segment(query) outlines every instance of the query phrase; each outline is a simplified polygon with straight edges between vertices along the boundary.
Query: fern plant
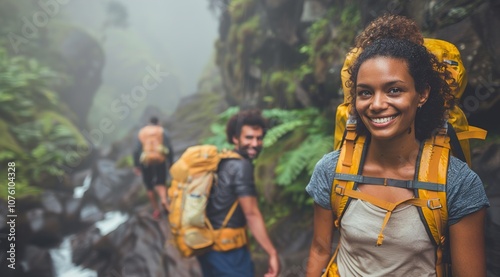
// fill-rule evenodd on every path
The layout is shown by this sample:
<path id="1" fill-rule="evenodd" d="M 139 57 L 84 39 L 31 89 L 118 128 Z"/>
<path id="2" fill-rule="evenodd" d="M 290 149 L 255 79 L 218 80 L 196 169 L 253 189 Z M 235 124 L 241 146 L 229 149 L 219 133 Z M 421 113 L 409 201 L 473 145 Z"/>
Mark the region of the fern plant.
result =
<path id="1" fill-rule="evenodd" d="M 2 137 L 0 144 L 0 163 L 4 164 L 9 161 L 14 161 L 16 165 L 16 186 L 17 190 L 16 194 L 19 198 L 24 194 L 31 194 L 41 191 L 35 187 L 45 182 L 48 178 L 61 176 L 65 174 L 62 169 L 65 164 L 70 150 L 86 144 L 82 135 L 72 122 L 63 115 L 64 104 L 59 101 L 58 94 L 51 89 L 53 82 L 62 79 L 64 75 L 59 74 L 42 65 L 35 59 L 23 56 L 9 56 L 6 50 L 0 46 L 0 130 Z"/>
<path id="2" fill-rule="evenodd" d="M 261 158 L 257 161 L 256 166 L 257 171 L 265 171 L 261 168 L 270 166 L 274 167 L 273 174 L 257 176 L 255 177 L 261 187 L 268 187 L 278 186 L 280 189 L 274 189 L 276 198 L 291 202 L 292 207 L 312 204 L 312 200 L 308 197 L 305 191 L 305 187 L 310 179 L 316 163 L 323 155 L 332 150 L 332 138 L 333 130 L 331 122 L 328 118 L 333 118 L 317 109 L 313 108 L 296 110 L 274 110 L 264 111 L 264 115 L 271 119 L 274 123 L 264 141 L 264 147 Z M 274 137 L 275 134 L 279 135 L 279 138 Z M 294 125 L 293 129 L 288 125 Z M 282 132 L 285 128 L 288 132 Z"/>

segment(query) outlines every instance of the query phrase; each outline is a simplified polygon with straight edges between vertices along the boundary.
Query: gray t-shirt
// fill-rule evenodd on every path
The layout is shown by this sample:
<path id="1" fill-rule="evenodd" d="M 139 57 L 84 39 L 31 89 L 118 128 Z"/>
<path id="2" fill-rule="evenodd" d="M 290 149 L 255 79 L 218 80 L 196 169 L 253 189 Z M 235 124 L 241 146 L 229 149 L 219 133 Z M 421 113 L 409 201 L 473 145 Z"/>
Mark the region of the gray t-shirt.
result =
<path id="1" fill-rule="evenodd" d="M 257 193 L 254 180 L 254 168 L 252 162 L 248 159 L 243 158 L 241 159 L 225 159 L 220 162 L 218 169 L 218 180 L 217 185 L 212 186 L 209 200 L 206 209 L 206 216 L 210 219 L 212 226 L 216 229 L 220 228 L 233 203 L 240 197 L 247 196 L 257 196 Z M 239 204 L 228 222 L 226 227 L 233 228 L 238 228 L 246 225 L 246 218 L 240 205 Z"/>
<path id="2" fill-rule="evenodd" d="M 484 207 L 488 207 L 489 203 L 481 181 L 477 174 L 470 169 L 467 164 L 454 157 L 450 157 L 446 189 L 447 195 L 448 217 L 448 225 L 456 224 L 462 218 L 467 215 L 477 211 Z M 317 204 L 326 209 L 331 209 L 331 188 L 335 173 L 335 170 L 339 156 L 340 151 L 334 151 L 324 155 L 316 165 L 309 183 L 305 189 Z"/>

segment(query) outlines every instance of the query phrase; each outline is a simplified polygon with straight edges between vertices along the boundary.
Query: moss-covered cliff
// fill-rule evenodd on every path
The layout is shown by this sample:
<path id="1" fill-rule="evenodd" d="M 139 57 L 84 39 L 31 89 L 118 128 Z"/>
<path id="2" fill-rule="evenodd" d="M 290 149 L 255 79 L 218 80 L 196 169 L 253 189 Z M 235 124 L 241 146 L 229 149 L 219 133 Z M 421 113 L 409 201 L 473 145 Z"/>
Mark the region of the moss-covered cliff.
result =
<path id="1" fill-rule="evenodd" d="M 500 72 L 495 66 L 500 58 L 500 35 L 495 30 L 495 26 L 500 26 L 500 20 L 494 15 L 500 11 L 500 5 L 493 1 L 379 1 L 375 2 L 355 1 L 317 1 L 293 0 L 289 1 L 271 0 L 261 1 L 245 0 L 221 1 L 211 0 L 212 4 L 220 13 L 220 35 L 216 44 L 217 62 L 220 69 L 227 100 L 232 105 L 290 109 L 314 106 L 323 109 L 335 109 L 338 103 L 340 91 L 339 71 L 343 63 L 345 54 L 352 45 L 355 37 L 369 21 L 384 13 L 395 13 L 405 15 L 417 21 L 426 37 L 434 37 L 450 41 L 459 47 L 469 76 L 469 82 L 462 100 L 462 106 L 474 124 L 484 127 L 493 127 L 492 123 L 484 119 L 497 116 L 500 97 L 498 92 Z"/>

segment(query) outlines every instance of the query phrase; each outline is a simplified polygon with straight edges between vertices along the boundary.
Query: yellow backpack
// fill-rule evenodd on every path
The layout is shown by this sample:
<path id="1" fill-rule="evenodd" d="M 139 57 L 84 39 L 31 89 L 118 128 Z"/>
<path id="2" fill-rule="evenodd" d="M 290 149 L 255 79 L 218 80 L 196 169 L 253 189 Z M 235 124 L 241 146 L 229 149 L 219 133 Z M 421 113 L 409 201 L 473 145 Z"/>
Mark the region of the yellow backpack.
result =
<path id="1" fill-rule="evenodd" d="M 220 229 L 215 230 L 206 216 L 206 207 L 212 186 L 217 184 L 217 168 L 222 159 L 241 159 L 240 155 L 232 151 L 219 151 L 215 145 L 199 145 L 189 147 L 173 165 L 170 169 L 172 180 L 171 185 L 168 190 L 168 195 L 170 203 L 170 212 L 168 218 L 170 225 L 171 232 L 174 238 L 174 242 L 182 256 L 189 257 L 202 254 L 211 249 L 219 251 L 226 251 L 244 246 L 247 242 L 246 228 L 229 228 L 225 227 L 238 205 L 237 199 L 233 204 Z"/>
<path id="2" fill-rule="evenodd" d="M 334 143 L 334 149 L 340 149 L 340 154 L 332 187 L 331 201 L 332 209 L 336 216 L 335 227 L 339 229 L 343 214 L 352 198 L 367 201 L 385 210 L 386 215 L 377 240 L 377 245 L 381 245 L 384 239 L 383 231 L 394 209 L 402 204 L 410 204 L 416 206 L 429 236 L 436 248 L 436 273 L 438 277 L 451 276 L 449 257 L 445 257 L 447 244 L 447 224 L 448 218 L 446 192 L 446 186 L 449 158 L 450 154 L 459 155 L 462 151 L 462 159 L 470 164 L 470 152 L 468 139 L 473 138 L 485 139 L 486 131 L 469 125 L 465 116 L 461 109 L 457 107 L 449 112 L 448 124 L 439 129 L 437 134 L 422 143 L 418 158 L 416 171 L 418 174 L 415 180 L 400 180 L 368 177 L 360 175 L 364 163 L 363 156 L 366 146 L 366 137 L 358 135 L 356 131 L 356 119 L 348 117 L 350 106 L 347 94 L 345 94 L 343 103 L 338 107 Z M 433 39 L 425 39 L 424 45 L 442 61 L 446 61 L 453 77 L 459 85 L 453 94 L 458 98 L 462 95 L 466 84 L 466 75 L 457 47 L 445 41 Z M 377 185 L 392 186 L 415 190 L 415 197 L 399 203 L 389 203 L 364 193 L 357 191 L 358 183 L 368 183 Z M 347 69 L 354 61 L 360 53 L 360 49 L 355 49 L 348 54 L 341 74 L 344 90 L 347 91 L 345 84 L 349 76 Z M 338 246 L 323 276 L 338 276 L 336 258 Z"/>
<path id="3" fill-rule="evenodd" d="M 148 125 L 141 129 L 138 135 L 140 141 L 142 145 L 142 152 L 140 156 L 140 162 L 145 165 L 161 163 L 161 162 L 165 161 L 166 157 L 169 153 L 169 150 L 163 145 L 163 141 L 164 131 L 163 127 L 155 125 Z"/>

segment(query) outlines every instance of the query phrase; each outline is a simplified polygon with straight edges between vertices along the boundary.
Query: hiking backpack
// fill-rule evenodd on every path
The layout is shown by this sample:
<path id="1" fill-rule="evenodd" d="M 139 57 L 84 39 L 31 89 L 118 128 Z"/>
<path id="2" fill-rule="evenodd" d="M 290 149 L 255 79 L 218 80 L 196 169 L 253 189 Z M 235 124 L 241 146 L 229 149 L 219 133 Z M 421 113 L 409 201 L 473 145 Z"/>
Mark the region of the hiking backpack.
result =
<path id="1" fill-rule="evenodd" d="M 206 214 L 206 207 L 209 199 L 212 186 L 217 184 L 217 168 L 222 159 L 241 159 L 240 155 L 232 151 L 219 151 L 215 145 L 199 145 L 189 147 L 173 165 L 170 169 L 172 180 L 171 185 L 168 190 L 169 204 L 169 213 L 168 218 L 175 245 L 183 257 L 189 257 L 202 254 L 211 249 L 219 251 L 226 251 L 244 246 L 247 242 L 246 228 L 225 228 L 238 205 L 238 199 L 234 202 L 224 220 L 220 229 L 214 230 Z"/>
<path id="2" fill-rule="evenodd" d="M 386 214 L 376 244 L 381 245 L 384 239 L 383 231 L 393 211 L 401 204 L 410 204 L 416 206 L 428 234 L 436 250 L 436 273 L 438 277 L 451 276 L 450 265 L 450 259 L 447 252 L 447 225 L 448 217 L 446 193 L 446 184 L 450 154 L 458 156 L 470 165 L 470 152 L 468 139 L 473 138 L 485 139 L 486 131 L 469 125 L 463 111 L 457 106 L 449 112 L 448 122 L 441 127 L 434 136 L 421 143 L 417 160 L 414 180 L 400 180 L 362 176 L 365 152 L 367 148 L 366 137 L 356 133 L 356 126 L 357 120 L 353 117 L 348 117 L 350 106 L 347 94 L 345 94 L 343 103 L 338 107 L 334 145 L 335 150 L 340 148 L 340 154 L 332 187 L 331 201 L 332 209 L 336 216 L 335 227 L 339 229 L 342 217 L 348 205 L 353 198 L 367 201 L 385 210 Z M 424 44 L 440 61 L 444 61 L 448 64 L 448 68 L 458 85 L 454 93 L 455 97 L 459 98 L 463 93 L 466 83 L 466 74 L 457 48 L 451 43 L 435 39 L 425 39 Z M 391 186 L 412 189 L 415 197 L 398 203 L 387 202 L 370 195 L 357 191 L 358 183 Z M 347 68 L 354 62 L 360 51 L 355 49 L 349 53 L 341 73 L 345 92 L 345 84 L 349 76 Z M 340 243 L 330 261 L 324 276 L 338 276 L 336 258 Z"/>
<path id="3" fill-rule="evenodd" d="M 146 165 L 153 164 L 157 164 L 165 161 L 166 157 L 169 153 L 169 149 L 165 147 L 163 143 L 164 135 L 164 131 L 163 127 L 155 125 L 148 125 L 141 129 L 138 135 L 140 141 L 142 145 L 142 152 L 139 159 L 142 164 Z"/>

